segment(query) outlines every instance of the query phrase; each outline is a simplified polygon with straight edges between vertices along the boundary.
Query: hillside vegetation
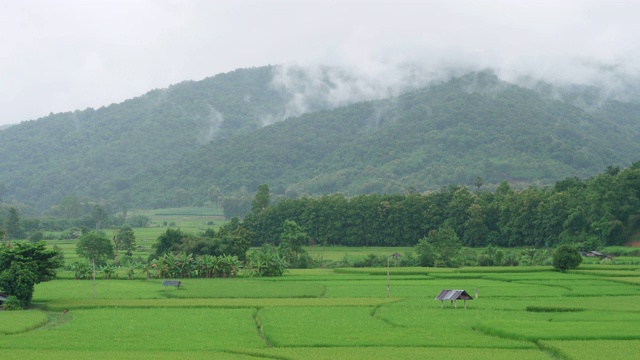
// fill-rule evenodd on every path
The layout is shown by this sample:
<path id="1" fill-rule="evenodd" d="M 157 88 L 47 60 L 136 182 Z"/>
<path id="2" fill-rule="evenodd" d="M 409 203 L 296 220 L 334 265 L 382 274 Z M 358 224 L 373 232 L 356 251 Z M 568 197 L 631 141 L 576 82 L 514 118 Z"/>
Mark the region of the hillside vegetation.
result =
<path id="1" fill-rule="evenodd" d="M 445 185 L 472 185 L 480 177 L 489 190 L 504 180 L 522 189 L 528 184 L 547 185 L 568 177 L 586 177 L 599 173 L 608 166 L 626 167 L 635 161 L 640 150 L 640 122 L 636 121 L 640 104 L 609 102 L 589 111 L 543 94 L 501 81 L 490 72 L 473 73 L 390 99 L 362 102 L 334 109 L 324 103 L 315 107 L 316 111 L 267 126 L 261 126 L 285 113 L 295 94 L 272 85 L 274 67 L 236 71 L 195 82 L 186 82 L 111 106 L 48 116 L 39 120 L 24 122 L 0 132 L 0 155 L 3 160 L 0 181 L 4 186 L 3 201 L 23 202 L 43 210 L 58 203 L 66 196 L 77 196 L 96 201 L 106 201 L 119 208 L 195 205 L 253 191 L 262 183 L 268 183 L 276 196 L 318 195 L 338 192 L 348 195 L 436 190 Z"/>
<path id="2" fill-rule="evenodd" d="M 23 122 L 0 132 L 0 154 L 3 164 L 0 174 L 0 181 L 6 188 L 4 199 L 30 203 L 41 208 L 57 203 L 65 196 L 83 196 L 95 200 L 107 199 L 117 203 L 127 202 L 131 177 L 141 173 L 157 175 L 162 167 L 176 162 L 186 154 L 217 137 L 222 138 L 260 127 L 260 118 L 270 112 L 281 112 L 287 99 L 270 86 L 272 67 L 236 71 L 195 82 L 184 82 L 165 89 L 151 91 L 142 96 L 95 110 L 91 109 L 50 115 L 37 120 Z"/>
<path id="3" fill-rule="evenodd" d="M 627 166 L 637 159 L 640 148 L 640 125 L 636 118 L 638 105 L 610 103 L 604 112 L 588 112 L 575 106 L 548 98 L 536 92 L 499 81 L 493 74 L 481 73 L 458 78 L 439 85 L 408 93 L 395 99 L 359 103 L 337 109 L 308 114 L 241 136 L 211 143 L 186 157 L 166 172 L 163 179 L 141 178 L 134 183 L 140 185 L 155 182 L 153 188 L 159 190 L 155 197 L 169 196 L 177 189 L 185 189 L 195 199 L 206 199 L 208 189 L 213 185 L 227 193 L 237 191 L 244 186 L 253 191 L 261 183 L 268 183 L 274 193 L 290 196 L 327 194 L 340 192 L 349 196 L 374 192 L 387 193 L 433 190 L 449 185 L 473 185 L 478 176 L 483 179 L 486 188 L 495 188 L 503 179 L 515 184 L 550 184 L 567 177 L 586 177 L 600 172 L 608 166 Z M 151 198 L 144 201 L 153 203 Z"/>

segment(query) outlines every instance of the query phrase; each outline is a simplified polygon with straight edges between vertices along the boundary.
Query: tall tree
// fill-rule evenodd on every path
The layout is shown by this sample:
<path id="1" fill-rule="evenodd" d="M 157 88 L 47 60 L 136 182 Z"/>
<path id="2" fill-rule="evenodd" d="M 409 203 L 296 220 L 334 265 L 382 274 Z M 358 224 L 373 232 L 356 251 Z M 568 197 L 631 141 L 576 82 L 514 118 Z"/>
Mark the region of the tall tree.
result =
<path id="1" fill-rule="evenodd" d="M 20 225 L 20 220 L 18 212 L 16 208 L 12 207 L 9 209 L 6 228 L 6 235 L 8 240 L 15 239 L 21 237 L 22 233 Z"/>
<path id="2" fill-rule="evenodd" d="M 95 281 L 96 275 L 96 263 L 104 264 L 109 259 L 113 257 L 113 247 L 110 240 L 102 234 L 95 232 L 90 232 L 80 237 L 76 246 L 76 251 L 78 255 L 91 261 L 93 268 L 93 297 L 96 297 Z"/>
<path id="3" fill-rule="evenodd" d="M 309 237 L 295 221 L 285 220 L 283 227 L 283 231 L 280 236 L 281 241 L 279 247 L 280 253 L 285 259 L 288 264 L 295 268 L 305 268 L 309 266 L 310 258 L 307 252 L 302 247 L 308 244 Z"/>
<path id="4" fill-rule="evenodd" d="M 133 246 L 135 246 L 135 235 L 132 229 L 127 225 L 122 226 L 118 232 L 113 238 L 114 252 L 114 265 L 118 267 L 119 253 L 120 250 L 126 250 L 126 256 L 131 256 L 132 254 Z"/>
<path id="5" fill-rule="evenodd" d="M 78 255 L 100 265 L 104 264 L 108 260 L 114 257 L 114 250 L 110 240 L 102 234 L 97 232 L 90 232 L 80 237 L 76 245 L 76 251 Z"/>
<path id="6" fill-rule="evenodd" d="M 136 245 L 135 240 L 136 242 L 135 234 L 132 228 L 128 225 L 124 225 L 124 226 L 120 228 L 116 236 L 121 249 L 126 251 L 125 256 L 132 256 L 132 252 Z"/>
<path id="7" fill-rule="evenodd" d="M 209 187 L 208 192 L 208 197 L 211 203 L 216 206 L 218 207 L 221 205 L 223 198 L 223 194 L 219 187 L 215 186 L 217 185 L 213 185 Z"/>
<path id="8" fill-rule="evenodd" d="M 428 242 L 431 244 L 436 253 L 435 266 L 446 267 L 456 267 L 456 258 L 463 245 L 454 230 L 448 227 L 444 227 L 437 230 L 432 230 L 427 237 Z"/>
<path id="9" fill-rule="evenodd" d="M 105 224 L 108 218 L 107 214 L 101 206 L 97 204 L 95 204 L 92 209 L 92 217 L 95 223 L 95 229 L 98 230 L 104 227 Z"/>
<path id="10" fill-rule="evenodd" d="M 265 209 L 270 206 L 270 192 L 269 188 L 267 184 L 260 184 L 258 188 L 257 192 L 252 202 L 251 207 L 251 211 L 256 214 L 259 213 Z"/>

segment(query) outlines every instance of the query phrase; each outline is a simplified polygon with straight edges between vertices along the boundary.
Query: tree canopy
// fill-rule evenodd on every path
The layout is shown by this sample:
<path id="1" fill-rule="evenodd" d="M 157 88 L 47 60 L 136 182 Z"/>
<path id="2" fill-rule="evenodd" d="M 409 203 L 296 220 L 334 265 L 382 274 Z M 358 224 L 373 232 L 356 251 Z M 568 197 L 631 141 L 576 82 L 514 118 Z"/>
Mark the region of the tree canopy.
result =
<path id="1" fill-rule="evenodd" d="M 46 281 L 53 280 L 56 275 L 56 269 L 62 265 L 59 259 L 59 251 L 54 249 L 47 249 L 45 242 L 31 243 L 18 242 L 17 243 L 0 244 L 0 288 L 12 295 L 16 296 L 22 307 L 30 306 L 35 284 Z"/>
<path id="2" fill-rule="evenodd" d="M 72 198 L 107 199 L 119 210 L 133 207 L 152 208 L 209 203 L 225 204 L 225 215 L 242 216 L 251 209 L 251 196 L 261 184 L 269 184 L 272 200 L 279 196 L 318 196 L 331 193 L 358 194 L 436 191 L 442 186 L 461 185 L 482 190 L 496 188 L 505 178 L 521 189 L 530 184 L 550 185 L 564 177 L 590 177 L 607 166 L 624 167 L 632 163 L 640 151 L 638 114 L 640 104 L 609 101 L 599 106 L 580 108 L 573 102 L 549 98 L 548 93 L 503 82 L 490 72 L 472 73 L 401 94 L 396 98 L 357 103 L 333 109 L 330 103 L 318 101 L 308 113 L 263 127 L 269 118 L 283 117 L 294 94 L 271 86 L 275 67 L 238 70 L 196 82 L 186 82 L 108 107 L 52 115 L 10 127 L 0 132 L 0 153 L 4 167 L 0 180 L 6 187 L 4 200 L 25 202 L 42 209 L 64 204 L 59 210 L 70 216 L 78 210 Z M 102 224 L 96 217 L 93 226 Z"/>
<path id="3" fill-rule="evenodd" d="M 114 250 L 110 239 L 101 233 L 97 232 L 88 232 L 80 237 L 76 245 L 76 251 L 78 255 L 87 259 L 99 265 L 106 263 L 106 261 L 114 257 Z"/>
<path id="4" fill-rule="evenodd" d="M 505 181 L 493 191 L 487 190 L 473 192 L 466 186 L 443 187 L 438 191 L 421 194 L 373 194 L 348 197 L 341 194 L 291 199 L 284 198 L 257 214 L 251 213 L 244 219 L 243 226 L 254 234 L 253 245 L 258 246 L 267 243 L 278 244 L 282 239 L 282 228 L 286 221 L 293 221 L 316 243 L 331 245 L 364 246 L 412 246 L 435 230 L 448 228 L 455 233 L 464 246 L 479 247 L 487 246 L 544 248 L 553 247 L 562 243 L 578 244 L 591 250 L 600 246 L 623 245 L 640 229 L 640 161 L 628 168 L 620 170 L 613 175 L 609 170 L 587 179 L 570 178 L 557 182 L 555 186 L 515 190 Z"/>
<path id="5" fill-rule="evenodd" d="M 568 245 L 561 245 L 553 252 L 553 266 L 557 269 L 563 272 L 569 269 L 573 269 L 577 267 L 582 262 L 582 258 L 579 252 L 575 247 Z"/>

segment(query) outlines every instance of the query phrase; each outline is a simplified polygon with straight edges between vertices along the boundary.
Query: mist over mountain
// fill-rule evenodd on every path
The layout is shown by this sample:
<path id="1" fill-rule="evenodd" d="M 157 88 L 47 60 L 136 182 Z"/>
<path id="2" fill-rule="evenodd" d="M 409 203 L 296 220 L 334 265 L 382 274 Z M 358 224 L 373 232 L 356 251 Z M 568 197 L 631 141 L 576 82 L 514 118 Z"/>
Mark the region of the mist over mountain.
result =
<path id="1" fill-rule="evenodd" d="M 375 192 L 429 191 L 448 185 L 472 185 L 479 176 L 488 188 L 506 180 L 521 186 L 550 184 L 565 177 L 586 177 L 600 172 L 608 166 L 626 166 L 637 160 L 640 153 L 638 85 L 629 80 L 612 89 L 590 85 L 558 85 L 523 77 L 514 83 L 501 80 L 491 71 L 465 73 L 461 68 L 431 73 L 417 67 L 389 67 L 360 73 L 329 66 L 306 67 L 291 65 L 236 70 L 199 81 L 185 82 L 107 107 L 52 115 L 15 125 L 0 132 L 0 152 L 3 162 L 0 178 L 6 189 L 3 201 L 23 202 L 44 210 L 67 196 L 106 201 L 118 207 L 157 207 L 177 205 L 176 201 L 201 204 L 207 201 L 212 185 L 226 195 L 255 190 L 260 183 L 268 183 L 274 193 L 284 196 L 313 195 L 340 192 L 350 195 Z"/>

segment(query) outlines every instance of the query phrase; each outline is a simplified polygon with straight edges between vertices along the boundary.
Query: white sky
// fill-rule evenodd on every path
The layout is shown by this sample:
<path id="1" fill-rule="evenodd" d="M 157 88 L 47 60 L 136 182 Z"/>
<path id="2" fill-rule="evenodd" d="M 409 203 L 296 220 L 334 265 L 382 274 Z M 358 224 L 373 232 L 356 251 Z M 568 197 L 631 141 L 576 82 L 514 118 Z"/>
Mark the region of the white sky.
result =
<path id="1" fill-rule="evenodd" d="M 590 0 L 500 0 L 378 1 L 257 1 L 83 0 L 0 0 L 0 125 L 38 118 L 46 114 L 107 105 L 185 80 L 197 80 L 239 68 L 278 64 L 320 64 L 341 65 L 356 69 L 361 76 L 383 74 L 378 68 L 407 62 L 418 63 L 434 70 L 446 66 L 494 67 L 505 78 L 526 73 L 547 79 L 584 83 L 607 81 L 594 70 L 595 66 L 608 65 L 635 78 L 640 72 L 640 1 Z"/>

